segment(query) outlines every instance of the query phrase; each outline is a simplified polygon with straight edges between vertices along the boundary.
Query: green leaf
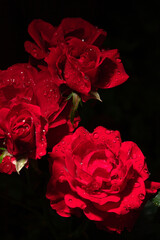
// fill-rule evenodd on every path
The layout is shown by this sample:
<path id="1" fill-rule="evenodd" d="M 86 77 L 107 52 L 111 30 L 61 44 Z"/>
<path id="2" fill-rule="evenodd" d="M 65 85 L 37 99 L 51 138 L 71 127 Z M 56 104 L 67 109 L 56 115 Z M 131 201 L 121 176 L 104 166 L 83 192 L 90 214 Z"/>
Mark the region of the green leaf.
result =
<path id="1" fill-rule="evenodd" d="M 3 152 L 0 157 L 0 163 L 2 163 L 3 159 Z"/>
<path id="2" fill-rule="evenodd" d="M 156 206 L 160 207 L 160 190 L 157 195 L 153 198 L 153 202 Z"/>
<path id="3" fill-rule="evenodd" d="M 5 148 L 0 148 L 0 150 L 6 151 L 5 150 L 7 149 Z"/>

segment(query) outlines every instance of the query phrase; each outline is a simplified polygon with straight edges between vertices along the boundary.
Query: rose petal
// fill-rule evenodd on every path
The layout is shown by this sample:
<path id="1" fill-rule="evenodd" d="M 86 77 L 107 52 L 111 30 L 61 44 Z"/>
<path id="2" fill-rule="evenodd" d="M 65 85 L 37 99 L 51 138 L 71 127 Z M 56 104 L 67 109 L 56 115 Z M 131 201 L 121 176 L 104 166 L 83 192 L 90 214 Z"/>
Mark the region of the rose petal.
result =
<path id="1" fill-rule="evenodd" d="M 121 64 L 121 60 L 119 58 L 119 54 L 117 49 L 113 49 L 115 50 L 110 50 L 104 51 L 102 55 L 103 61 L 101 65 L 99 67 L 99 71 L 97 77 L 97 82 L 94 84 L 99 88 L 111 88 L 119 85 L 123 83 L 128 79 L 128 75 L 126 74 L 122 63 Z"/>

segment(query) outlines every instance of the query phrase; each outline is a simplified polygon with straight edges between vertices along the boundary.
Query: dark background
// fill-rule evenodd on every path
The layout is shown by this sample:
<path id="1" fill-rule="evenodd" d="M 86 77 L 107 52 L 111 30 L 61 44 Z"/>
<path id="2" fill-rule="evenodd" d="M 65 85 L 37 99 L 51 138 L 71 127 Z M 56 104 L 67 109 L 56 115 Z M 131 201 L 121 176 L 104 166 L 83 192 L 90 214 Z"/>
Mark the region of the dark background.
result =
<path id="1" fill-rule="evenodd" d="M 40 18 L 57 26 L 64 17 L 80 17 L 99 27 L 107 31 L 108 35 L 104 47 L 113 49 L 118 48 L 125 68 L 127 73 L 130 77 L 127 82 L 115 88 L 106 90 L 101 90 L 100 92 L 103 103 L 96 102 L 92 100 L 83 105 L 83 109 L 80 109 L 82 120 L 81 124 L 91 131 L 98 125 L 102 125 L 111 129 L 116 129 L 120 131 L 123 141 L 131 140 L 137 143 L 146 157 L 147 164 L 151 173 L 150 179 L 154 181 L 160 181 L 160 161 L 159 157 L 160 135 L 160 114 L 159 110 L 160 100 L 159 96 L 160 90 L 160 86 L 159 82 L 160 76 L 160 19 L 159 15 L 160 1 L 150 1 L 148 2 L 128 0 L 130 1 L 114 1 L 90 0 L 72 1 L 68 0 L 64 1 L 60 0 L 0 0 L 0 69 L 5 69 L 11 65 L 17 63 L 28 62 L 28 56 L 23 47 L 24 41 L 30 39 L 27 30 L 28 25 L 34 18 Z M 48 177 L 47 164 L 45 167 L 43 160 L 39 164 L 40 171 L 36 171 L 33 165 L 28 171 L 22 170 L 20 175 L 14 174 L 10 176 L 3 174 L 0 175 L 0 235 L 1 239 L 8 240 L 20 239 L 29 240 L 38 240 L 41 236 L 47 240 L 54 239 L 82 239 L 89 240 L 94 238 L 97 239 L 149 239 L 160 240 L 160 213 L 159 209 L 149 202 L 142 212 L 131 233 L 125 231 L 120 235 L 113 233 L 108 233 L 97 229 L 94 223 L 88 221 L 83 217 L 79 219 L 73 218 L 60 218 L 49 206 L 49 202 L 45 198 L 45 193 Z"/>

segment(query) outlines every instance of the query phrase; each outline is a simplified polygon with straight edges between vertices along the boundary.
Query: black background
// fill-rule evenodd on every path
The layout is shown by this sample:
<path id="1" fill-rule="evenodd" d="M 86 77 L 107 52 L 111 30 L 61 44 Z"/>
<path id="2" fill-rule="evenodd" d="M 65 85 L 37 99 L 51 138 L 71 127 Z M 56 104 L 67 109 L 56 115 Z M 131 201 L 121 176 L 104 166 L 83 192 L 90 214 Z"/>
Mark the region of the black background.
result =
<path id="1" fill-rule="evenodd" d="M 160 86 L 159 82 L 160 76 L 160 19 L 159 15 L 160 1 L 151 1 L 147 2 L 131 0 L 127 1 L 119 1 L 85 0 L 78 1 L 46 0 L 0 0 L 0 69 L 2 70 L 16 63 L 28 62 L 28 56 L 24 49 L 24 41 L 30 39 L 27 30 L 28 25 L 34 18 L 40 18 L 57 26 L 64 17 L 80 17 L 99 27 L 107 31 L 108 34 L 105 43 L 105 48 L 118 48 L 126 71 L 130 77 L 127 82 L 115 88 L 106 90 L 101 90 L 100 93 L 103 103 L 96 102 L 92 100 L 83 105 L 83 109 L 80 109 L 82 120 L 81 124 L 91 131 L 98 125 L 102 125 L 111 129 L 116 129 L 120 131 L 123 141 L 130 140 L 136 142 L 146 157 L 147 164 L 151 173 L 150 179 L 154 181 L 160 181 L 160 161 L 159 157 L 160 139 L 160 114 L 159 110 L 160 100 L 159 96 L 160 90 Z M 7 240 L 22 239 L 27 240 L 38 239 L 42 237 L 46 239 L 79 239 L 83 238 L 89 240 L 95 237 L 101 239 L 149 239 L 160 240 L 160 211 L 150 203 L 144 209 L 134 227 L 132 233 L 123 232 L 122 235 L 108 233 L 97 229 L 93 223 L 88 221 L 84 218 L 76 219 L 72 218 L 68 219 L 59 217 L 49 208 L 49 203 L 45 198 L 45 191 L 48 178 L 47 165 L 45 170 L 43 161 L 41 161 L 39 167 L 44 172 L 36 172 L 32 167 L 28 172 L 23 169 L 20 175 L 14 174 L 10 176 L 3 174 L 0 175 L 0 217 L 1 221 L 0 234 L 2 239 Z"/>

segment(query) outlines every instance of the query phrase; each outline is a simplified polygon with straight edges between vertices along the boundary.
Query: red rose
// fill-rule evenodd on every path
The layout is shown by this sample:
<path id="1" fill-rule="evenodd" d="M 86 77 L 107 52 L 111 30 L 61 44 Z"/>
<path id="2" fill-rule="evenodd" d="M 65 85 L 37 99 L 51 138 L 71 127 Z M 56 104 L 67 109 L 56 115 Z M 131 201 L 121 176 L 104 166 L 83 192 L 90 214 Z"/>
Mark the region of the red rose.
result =
<path id="1" fill-rule="evenodd" d="M 59 144 L 54 147 L 51 156 L 51 178 L 48 184 L 46 197 L 50 200 L 51 207 L 56 210 L 59 215 L 66 217 L 71 216 L 77 209 L 81 209 L 88 218 L 95 221 L 102 226 L 109 230 L 120 232 L 126 227 L 127 229 L 131 229 L 137 215 L 138 210 L 140 210 L 148 198 L 149 194 L 154 193 L 160 188 L 160 183 L 150 183 L 147 179 L 149 175 L 143 154 L 136 144 L 132 142 L 121 142 L 120 133 L 117 131 L 111 131 L 101 127 L 97 127 L 92 134 L 90 133 L 82 127 L 80 127 L 71 135 L 66 136 Z"/>
<path id="2" fill-rule="evenodd" d="M 31 65 L 27 64 L 23 63 L 25 64 L 16 64 L 10 67 L 6 70 L 0 71 L 0 105 L 1 107 L 8 106 L 12 100 L 13 98 L 18 97 L 24 98 L 30 100 L 32 100 L 33 96 L 34 78 L 35 79 L 37 74 L 37 70 L 33 67 Z"/>
<path id="3" fill-rule="evenodd" d="M 51 115 L 60 110 L 60 106 L 63 98 L 62 97 L 59 88 L 55 83 L 49 72 L 45 71 L 41 71 L 37 74 L 37 78 L 35 80 L 34 95 L 35 93 L 36 103 L 39 107 L 40 105 L 41 112 L 44 117 L 48 119 L 50 115 Z"/>
<path id="4" fill-rule="evenodd" d="M 21 155 L 26 155 L 30 158 L 41 158 L 41 156 L 45 155 L 47 146 L 53 147 L 53 144 L 58 142 L 65 134 L 69 134 L 75 128 L 70 124 L 69 116 L 71 109 L 71 105 L 70 101 L 66 101 L 66 96 L 62 96 L 63 92 L 60 92 L 59 88 L 55 83 L 49 72 L 45 71 L 36 72 L 38 71 L 28 64 L 17 64 L 5 70 L 0 72 L 0 84 L 1 88 L 0 95 L 0 103 L 1 107 L 0 112 L 1 115 L 0 120 L 0 139 L 6 139 L 6 146 L 9 153 L 17 157 Z M 80 119 L 75 118 L 76 127 Z M 46 133 L 47 134 L 48 144 L 46 140 Z"/>
<path id="5" fill-rule="evenodd" d="M 100 46 L 103 42 L 106 36 L 106 32 L 102 31 L 104 30 L 99 29 L 86 21 L 80 18 L 64 18 L 60 24 L 57 28 L 52 26 L 51 24 L 44 21 L 40 19 L 36 19 L 31 22 L 28 28 L 28 31 L 31 36 L 35 42 L 35 43 L 28 41 L 25 42 L 25 50 L 29 53 L 35 58 L 38 59 L 42 59 L 48 55 L 50 47 L 57 46 L 58 43 L 65 42 L 68 37 L 73 36 L 71 37 L 76 37 L 85 41 L 90 44 L 92 44 Z"/>
<path id="6" fill-rule="evenodd" d="M 98 47 L 88 44 L 76 38 L 71 38 L 67 41 L 67 45 L 61 44 L 56 48 L 52 48 L 49 56 L 45 60 L 48 64 L 49 71 L 50 71 L 57 84 L 65 84 L 71 88 L 74 91 L 81 93 L 81 94 L 89 97 L 92 91 L 97 91 L 98 88 L 110 88 L 121 84 L 127 80 L 128 76 L 125 72 L 122 64 L 119 58 L 119 54 L 117 50 L 100 51 Z"/>
<path id="7" fill-rule="evenodd" d="M 52 147 L 60 141 L 63 137 L 71 132 L 77 127 L 80 120 L 80 117 L 76 116 L 74 120 L 73 124 L 71 124 L 70 119 L 70 114 L 72 105 L 71 101 L 66 101 L 66 94 L 64 91 L 60 91 L 59 87 L 56 85 L 48 71 L 40 71 L 37 76 L 34 92 L 36 97 L 37 105 L 40 106 L 42 116 L 46 118 L 48 122 L 48 127 L 49 129 L 47 135 L 47 141 L 48 147 Z"/>
<path id="8" fill-rule="evenodd" d="M 36 106 L 24 101 L 18 102 L 17 103 L 15 98 L 15 103 L 5 108 L 0 108 L 0 139 L 4 139 L 5 145 L 9 153 L 17 157 L 24 156 L 31 158 L 39 159 L 46 154 L 46 149 L 47 145 L 46 138 L 46 133 L 48 130 L 48 124 L 45 118 L 41 114 L 40 107 Z"/>
<path id="9" fill-rule="evenodd" d="M 16 168 L 14 163 L 15 159 L 14 157 L 10 156 L 5 156 L 2 161 L 2 163 L 0 163 L 0 172 L 3 173 L 12 174 L 10 173 L 16 172 Z"/>
<path id="10" fill-rule="evenodd" d="M 68 37 L 75 37 L 89 44 L 92 44 L 96 46 L 101 46 L 105 39 L 107 34 L 106 32 L 99 28 L 94 26 L 81 18 L 64 18 L 60 24 L 57 28 L 52 37 L 52 46 L 57 45 L 57 43 L 64 42 L 65 42 Z"/>

